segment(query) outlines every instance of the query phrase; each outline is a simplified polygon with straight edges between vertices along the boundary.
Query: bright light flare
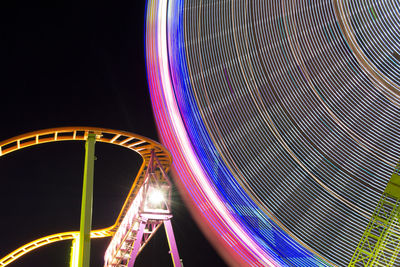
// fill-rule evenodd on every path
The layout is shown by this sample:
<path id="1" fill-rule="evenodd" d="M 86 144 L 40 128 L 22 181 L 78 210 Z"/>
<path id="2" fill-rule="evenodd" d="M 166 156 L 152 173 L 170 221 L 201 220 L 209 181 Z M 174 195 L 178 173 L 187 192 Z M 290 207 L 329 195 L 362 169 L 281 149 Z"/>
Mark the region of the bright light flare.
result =
<path id="1" fill-rule="evenodd" d="M 157 205 L 164 201 L 164 195 L 162 191 L 157 189 L 154 189 L 150 194 L 149 199 L 150 203 L 154 205 Z"/>
<path id="2" fill-rule="evenodd" d="M 79 245 L 79 236 L 72 240 L 71 254 L 70 267 L 78 267 L 78 263 Z"/>

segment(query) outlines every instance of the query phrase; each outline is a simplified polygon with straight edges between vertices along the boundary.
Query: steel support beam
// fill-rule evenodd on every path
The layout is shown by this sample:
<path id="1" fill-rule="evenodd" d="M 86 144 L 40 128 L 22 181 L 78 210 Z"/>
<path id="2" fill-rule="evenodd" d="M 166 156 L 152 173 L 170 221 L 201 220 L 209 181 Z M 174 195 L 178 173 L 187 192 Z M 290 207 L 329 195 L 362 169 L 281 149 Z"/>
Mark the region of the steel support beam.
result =
<path id="1" fill-rule="evenodd" d="M 92 133 L 89 133 L 86 141 L 85 148 L 86 152 L 85 154 L 84 173 L 84 177 L 82 195 L 81 217 L 80 224 L 79 252 L 78 259 L 78 267 L 89 267 L 90 261 L 90 235 L 92 220 L 92 213 L 93 191 L 94 162 L 95 158 L 95 150 L 96 134 Z"/>
<path id="2" fill-rule="evenodd" d="M 130 257 L 129 264 L 128 262 L 128 267 L 133 267 L 137 256 L 142 244 L 142 240 L 144 232 L 147 222 L 147 218 L 142 218 L 140 222 L 140 225 L 134 242 L 132 251 Z"/>
<path id="3" fill-rule="evenodd" d="M 176 244 L 172 226 L 170 219 L 166 219 L 168 220 L 164 220 L 164 226 L 166 233 L 169 245 L 171 255 L 174 267 L 181 267 L 181 262 Z"/>

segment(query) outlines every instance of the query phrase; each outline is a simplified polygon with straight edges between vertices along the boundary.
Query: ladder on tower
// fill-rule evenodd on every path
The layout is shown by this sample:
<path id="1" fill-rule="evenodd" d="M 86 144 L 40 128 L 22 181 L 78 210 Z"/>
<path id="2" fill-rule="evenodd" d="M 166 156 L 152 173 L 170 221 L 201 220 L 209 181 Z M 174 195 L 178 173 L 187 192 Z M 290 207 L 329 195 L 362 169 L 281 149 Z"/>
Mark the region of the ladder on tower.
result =
<path id="1" fill-rule="evenodd" d="M 400 161 L 396 167 L 386 188 L 380 199 L 376 208 L 361 239 L 349 264 L 349 267 L 370 266 L 400 266 L 400 260 L 399 256 L 400 248 Z"/>

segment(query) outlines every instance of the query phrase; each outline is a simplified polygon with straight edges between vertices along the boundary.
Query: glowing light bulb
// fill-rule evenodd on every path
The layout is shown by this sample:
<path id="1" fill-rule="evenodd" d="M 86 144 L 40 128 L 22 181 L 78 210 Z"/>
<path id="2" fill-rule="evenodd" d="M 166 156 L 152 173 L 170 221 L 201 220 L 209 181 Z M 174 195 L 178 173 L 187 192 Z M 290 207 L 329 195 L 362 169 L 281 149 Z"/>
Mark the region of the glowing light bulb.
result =
<path id="1" fill-rule="evenodd" d="M 150 195 L 149 199 L 152 204 L 158 204 L 162 202 L 163 200 L 164 202 L 164 197 L 163 193 L 159 190 L 153 190 Z"/>

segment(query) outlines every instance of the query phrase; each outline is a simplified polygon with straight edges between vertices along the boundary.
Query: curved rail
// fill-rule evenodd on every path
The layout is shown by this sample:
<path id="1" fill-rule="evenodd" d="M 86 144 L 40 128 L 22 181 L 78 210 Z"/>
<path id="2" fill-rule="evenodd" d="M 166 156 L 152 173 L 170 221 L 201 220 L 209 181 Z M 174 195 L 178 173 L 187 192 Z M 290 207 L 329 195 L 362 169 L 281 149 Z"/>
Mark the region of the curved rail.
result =
<path id="1" fill-rule="evenodd" d="M 91 238 L 101 238 L 111 236 L 116 231 L 141 185 L 144 181 L 144 177 L 151 155 L 151 151 L 154 151 L 164 170 L 168 171 L 172 163 L 172 159 L 168 151 L 160 144 L 148 138 L 135 134 L 123 131 L 109 129 L 90 127 L 64 127 L 60 128 L 54 128 L 37 131 L 17 136 L 4 141 L 0 142 L 0 157 L 18 150 L 28 147 L 45 143 L 63 141 L 85 141 L 89 133 L 93 132 L 98 135 L 97 142 L 109 143 L 127 148 L 136 152 L 142 156 L 143 162 L 114 225 L 107 228 L 95 230 L 91 230 Z M 73 231 L 54 234 L 37 239 L 22 246 L 0 259 L 0 267 L 6 266 L 26 254 L 40 247 L 59 241 L 75 239 L 79 236 L 79 231 Z"/>

